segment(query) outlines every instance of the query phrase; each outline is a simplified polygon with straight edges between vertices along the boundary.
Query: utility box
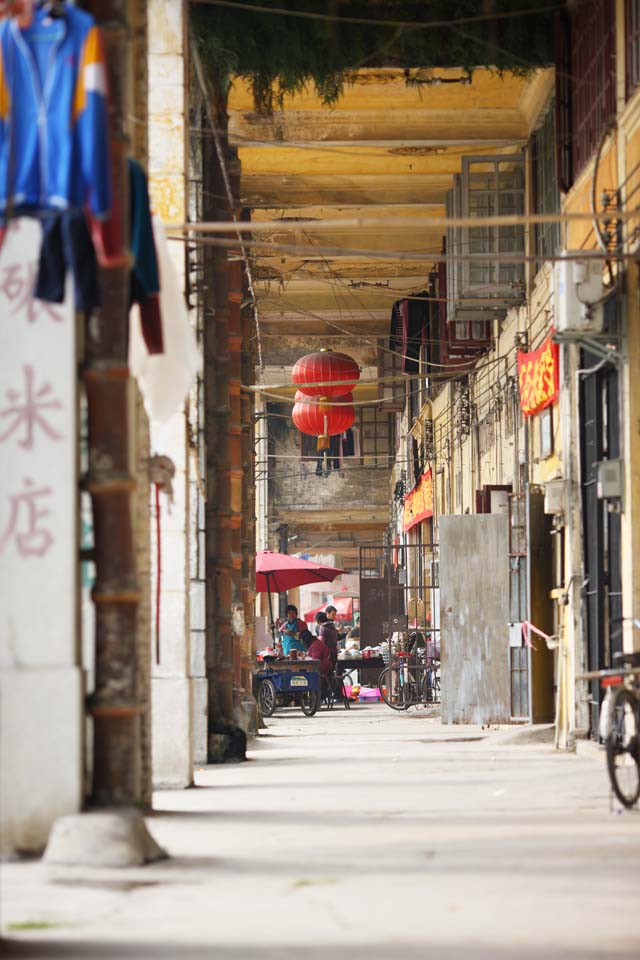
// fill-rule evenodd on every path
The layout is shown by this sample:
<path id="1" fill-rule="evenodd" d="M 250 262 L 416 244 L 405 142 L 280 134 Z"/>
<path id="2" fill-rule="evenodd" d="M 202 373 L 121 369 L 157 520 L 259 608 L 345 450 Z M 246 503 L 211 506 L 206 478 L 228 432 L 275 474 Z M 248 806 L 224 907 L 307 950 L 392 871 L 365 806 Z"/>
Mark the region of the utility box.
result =
<path id="1" fill-rule="evenodd" d="M 565 505 L 566 489 L 566 481 L 563 479 L 556 479 L 545 482 L 544 486 L 544 512 L 547 514 L 558 514 L 563 513 Z"/>
<path id="2" fill-rule="evenodd" d="M 603 333 L 603 311 L 600 304 L 603 294 L 602 265 L 600 261 L 595 259 L 579 259 L 584 256 L 584 251 L 563 251 L 562 255 L 573 259 L 568 259 L 556 262 L 554 268 L 554 312 L 555 326 L 558 333 L 582 335 Z"/>
<path id="3" fill-rule="evenodd" d="M 611 459 L 596 463 L 596 483 L 597 495 L 599 499 L 620 499 L 623 495 L 624 476 L 623 463 L 622 459 Z"/>

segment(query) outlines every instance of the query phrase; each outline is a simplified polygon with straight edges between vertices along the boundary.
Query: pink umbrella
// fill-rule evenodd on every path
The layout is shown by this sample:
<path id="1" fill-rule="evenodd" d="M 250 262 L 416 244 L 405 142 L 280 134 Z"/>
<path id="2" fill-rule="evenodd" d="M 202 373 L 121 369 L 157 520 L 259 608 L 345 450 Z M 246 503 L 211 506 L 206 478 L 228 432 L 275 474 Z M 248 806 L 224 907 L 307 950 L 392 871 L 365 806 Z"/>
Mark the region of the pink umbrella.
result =
<path id="1" fill-rule="evenodd" d="M 336 607 L 337 612 L 336 617 L 337 620 L 352 620 L 353 614 L 353 601 L 351 598 L 337 597 L 330 604 Z M 306 622 L 311 622 L 315 619 L 315 614 L 326 609 L 330 605 L 328 602 L 304 614 L 304 618 Z"/>
<path id="2" fill-rule="evenodd" d="M 268 593 L 272 635 L 275 643 L 275 627 L 273 616 L 271 594 L 275 592 L 281 593 L 298 586 L 315 582 L 331 582 L 338 576 L 346 571 L 336 568 L 317 564 L 297 557 L 265 550 L 257 553 L 256 558 L 256 591 Z"/>

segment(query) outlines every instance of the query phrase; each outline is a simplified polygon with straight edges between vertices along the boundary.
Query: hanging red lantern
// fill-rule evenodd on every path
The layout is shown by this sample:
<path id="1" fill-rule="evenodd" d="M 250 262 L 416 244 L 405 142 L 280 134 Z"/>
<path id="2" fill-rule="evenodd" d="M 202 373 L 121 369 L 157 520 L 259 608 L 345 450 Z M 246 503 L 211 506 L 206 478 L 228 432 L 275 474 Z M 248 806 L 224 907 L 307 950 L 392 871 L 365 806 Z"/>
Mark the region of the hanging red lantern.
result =
<path id="1" fill-rule="evenodd" d="M 344 432 L 352 426 L 355 418 L 355 412 L 352 403 L 353 397 L 350 393 L 343 397 L 337 398 L 330 403 L 323 402 L 323 399 L 305 396 L 301 391 L 297 391 L 295 397 L 295 403 L 292 414 L 293 422 L 302 433 L 323 437 L 336 435 Z"/>
<path id="2" fill-rule="evenodd" d="M 297 361 L 292 370 L 292 380 L 295 385 L 313 384 L 320 383 L 324 386 L 299 386 L 300 391 L 308 396 L 317 397 L 335 397 L 342 396 L 350 391 L 359 380 L 360 372 L 358 365 L 354 359 L 344 354 L 324 350 L 306 355 Z"/>

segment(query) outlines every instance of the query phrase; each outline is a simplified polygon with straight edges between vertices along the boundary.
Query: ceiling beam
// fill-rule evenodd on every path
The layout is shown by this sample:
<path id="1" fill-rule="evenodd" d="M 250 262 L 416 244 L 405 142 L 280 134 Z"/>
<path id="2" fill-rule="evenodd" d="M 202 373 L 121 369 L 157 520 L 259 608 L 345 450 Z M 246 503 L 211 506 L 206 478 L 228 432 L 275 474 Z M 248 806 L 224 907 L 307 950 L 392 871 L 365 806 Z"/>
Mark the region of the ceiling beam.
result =
<path id="1" fill-rule="evenodd" d="M 424 261 L 368 259 L 348 258 L 315 257 L 299 258 L 288 255 L 281 257 L 258 257 L 254 273 L 256 280 L 265 282 L 255 284 L 262 289 L 269 289 L 273 294 L 273 283 L 268 287 L 269 280 L 276 283 L 298 280 L 312 281 L 315 277 L 324 282 L 333 281 L 337 278 L 344 280 L 355 289 L 361 284 L 411 288 L 416 282 L 416 277 L 424 278 L 428 272 L 428 265 Z"/>
<path id="2" fill-rule="evenodd" d="M 333 173 L 296 174 L 284 173 L 253 173 L 243 170 L 241 185 L 241 201 L 244 206 L 255 208 L 273 208 L 328 205 L 406 204 L 410 205 L 436 203 L 443 204 L 446 193 L 451 186 L 451 175 L 434 173 L 405 175 L 379 174 L 363 174 L 337 175 Z"/>
<path id="3" fill-rule="evenodd" d="M 484 143 L 496 146 L 525 140 L 527 135 L 527 120 L 517 108 L 457 109 L 391 109 L 386 108 L 359 110 L 290 110 L 267 117 L 252 113 L 231 112 L 229 124 L 230 141 L 237 146 L 277 145 L 288 149 L 292 146 L 312 145 L 319 148 L 336 149 L 344 147 L 378 148 L 389 150 L 408 148 L 431 148 L 472 146 Z"/>
<path id="4" fill-rule="evenodd" d="M 359 177 L 363 175 L 409 176 L 418 175 L 446 175 L 450 178 L 461 169 L 462 155 L 483 155 L 487 153 L 487 144 L 483 144 L 461 148 L 401 148 L 391 150 L 372 147 L 365 150 L 337 148 L 331 152 L 313 145 L 308 148 L 293 146 L 285 148 L 274 145 L 259 147 L 241 147 L 238 151 L 244 175 L 263 174 L 281 175 L 284 169 L 289 174 L 303 175 L 324 175 L 329 164 L 333 176 L 347 175 Z M 509 147 L 502 152 L 511 152 Z"/>

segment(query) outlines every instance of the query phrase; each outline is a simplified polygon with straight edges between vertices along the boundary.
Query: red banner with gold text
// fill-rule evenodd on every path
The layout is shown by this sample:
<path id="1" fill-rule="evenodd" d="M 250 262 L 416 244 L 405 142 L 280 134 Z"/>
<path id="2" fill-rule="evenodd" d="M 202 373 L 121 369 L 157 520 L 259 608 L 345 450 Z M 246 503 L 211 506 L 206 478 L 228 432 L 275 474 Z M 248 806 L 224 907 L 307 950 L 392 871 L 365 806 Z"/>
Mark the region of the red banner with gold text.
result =
<path id="1" fill-rule="evenodd" d="M 421 476 L 418 483 L 404 498 L 403 530 L 406 532 L 418 523 L 433 516 L 433 486 L 431 469 Z"/>
<path id="2" fill-rule="evenodd" d="M 518 377 L 521 408 L 525 417 L 530 416 L 544 409 L 554 402 L 559 392 L 559 345 L 553 342 L 550 334 L 538 350 L 528 353 L 518 351 L 517 359 L 518 365 Z"/>

